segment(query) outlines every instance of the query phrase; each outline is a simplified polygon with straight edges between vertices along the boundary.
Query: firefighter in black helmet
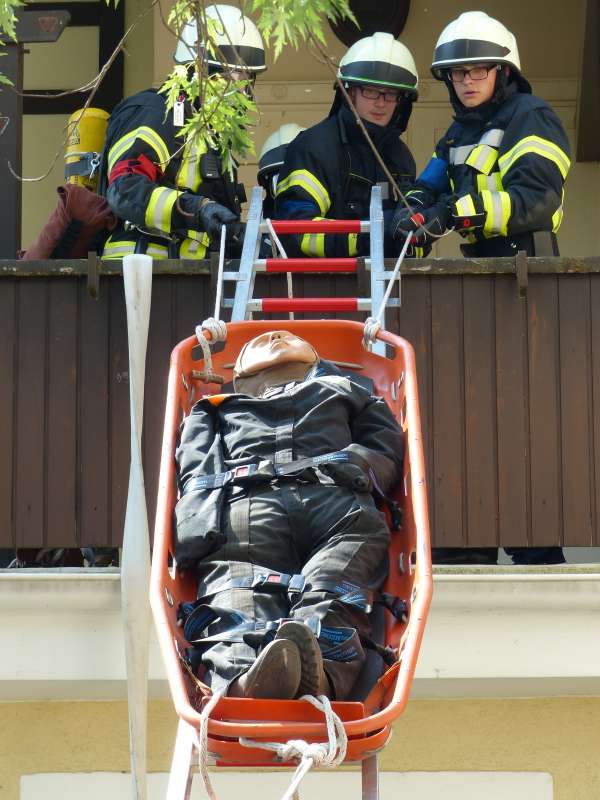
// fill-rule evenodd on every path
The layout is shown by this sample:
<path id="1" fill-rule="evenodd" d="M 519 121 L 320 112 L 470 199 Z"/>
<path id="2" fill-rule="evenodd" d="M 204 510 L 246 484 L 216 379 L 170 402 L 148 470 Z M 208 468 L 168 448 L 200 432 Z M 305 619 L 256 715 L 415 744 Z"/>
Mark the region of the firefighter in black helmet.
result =
<path id="1" fill-rule="evenodd" d="M 166 96 L 150 89 L 127 98 L 112 111 L 107 132 L 101 190 L 120 223 L 105 244 L 103 258 L 116 259 L 135 252 L 144 252 L 158 259 L 171 258 L 203 259 L 212 240 L 218 240 L 222 225 L 226 226 L 230 256 L 239 253 L 243 232 L 240 220 L 241 204 L 245 199 L 242 185 L 223 172 L 218 153 L 213 150 L 201 154 L 193 142 L 185 145 L 180 133 L 191 107 L 187 101 L 177 104 L 175 110 L 166 115 Z M 264 45 L 255 24 L 232 5 L 211 5 L 205 11 L 214 24 L 220 59 L 216 61 L 206 49 L 203 53 L 209 73 L 227 70 L 233 80 L 251 79 L 266 68 Z M 196 21 L 185 24 L 174 57 L 178 64 L 195 64 L 198 51 L 198 35 Z"/>
<path id="2" fill-rule="evenodd" d="M 338 88 L 329 118 L 298 135 L 288 149 L 286 159 L 279 175 L 276 200 L 276 217 L 282 219 L 312 219 L 317 218 L 368 219 L 371 187 L 379 183 L 382 187 L 386 234 L 392 219 L 394 205 L 392 188 Z M 338 74 L 381 157 L 400 188 L 414 182 L 415 162 L 407 146 L 400 137 L 406 128 L 417 93 L 418 77 L 414 61 L 408 49 L 390 34 L 378 32 L 355 43 L 341 60 Z M 308 234 L 303 236 L 285 237 L 285 243 L 290 255 L 343 257 L 368 254 L 369 234 Z M 387 256 L 399 252 L 399 245 L 386 235 L 384 245 Z"/>
<path id="3" fill-rule="evenodd" d="M 412 209 L 400 205 L 394 224 L 394 234 L 403 240 L 408 233 L 416 230 L 416 241 L 428 241 L 422 225 L 438 234 L 448 228 L 456 229 L 466 240 L 461 248 L 465 256 L 477 257 L 510 256 L 523 249 L 530 255 L 558 255 L 556 234 L 563 217 L 563 186 L 570 167 L 569 143 L 561 122 L 546 102 L 532 95 L 530 84 L 522 75 L 516 40 L 503 24 L 479 10 L 462 14 L 445 28 L 436 44 L 432 66 L 433 76 L 446 83 L 456 119 L 437 145 L 433 156 L 407 197 Z"/>

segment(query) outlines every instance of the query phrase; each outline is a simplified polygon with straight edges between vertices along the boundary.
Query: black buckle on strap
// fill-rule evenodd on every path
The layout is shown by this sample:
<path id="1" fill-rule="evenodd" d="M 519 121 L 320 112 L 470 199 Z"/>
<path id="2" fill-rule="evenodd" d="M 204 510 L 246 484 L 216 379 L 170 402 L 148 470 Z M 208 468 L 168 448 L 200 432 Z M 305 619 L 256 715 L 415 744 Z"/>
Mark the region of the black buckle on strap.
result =
<path id="1" fill-rule="evenodd" d="M 304 576 L 300 574 L 293 575 L 285 573 L 271 572 L 267 573 L 262 573 L 256 576 L 252 584 L 253 589 L 259 588 L 264 592 L 273 592 L 286 591 L 301 592 L 304 590 L 305 580 Z"/>

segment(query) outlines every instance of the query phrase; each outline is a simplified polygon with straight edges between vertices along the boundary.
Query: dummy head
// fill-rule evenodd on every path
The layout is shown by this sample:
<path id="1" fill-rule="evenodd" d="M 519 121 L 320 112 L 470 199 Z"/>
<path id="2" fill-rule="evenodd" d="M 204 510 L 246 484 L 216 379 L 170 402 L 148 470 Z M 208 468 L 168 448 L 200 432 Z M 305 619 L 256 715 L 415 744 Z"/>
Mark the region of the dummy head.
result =
<path id="1" fill-rule="evenodd" d="M 234 386 L 236 391 L 257 396 L 266 388 L 294 380 L 303 380 L 319 359 L 317 352 L 308 342 L 285 330 L 277 330 L 261 334 L 250 341 L 242 348 L 234 367 Z"/>

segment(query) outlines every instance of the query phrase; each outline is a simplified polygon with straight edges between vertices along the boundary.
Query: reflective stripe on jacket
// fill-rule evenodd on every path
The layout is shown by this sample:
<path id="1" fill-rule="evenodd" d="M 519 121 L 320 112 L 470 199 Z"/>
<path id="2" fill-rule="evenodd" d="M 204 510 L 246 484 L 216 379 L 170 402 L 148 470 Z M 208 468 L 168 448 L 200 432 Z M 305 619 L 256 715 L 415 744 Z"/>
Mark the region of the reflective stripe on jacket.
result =
<path id="1" fill-rule="evenodd" d="M 469 195 L 480 194 L 486 216 L 483 228 L 469 234 L 468 242 L 479 243 L 478 254 L 486 255 L 485 239 L 512 237 L 541 231 L 556 232 L 561 224 L 563 213 L 564 183 L 570 167 L 570 146 L 564 129 L 556 113 L 540 98 L 516 90 L 516 86 L 509 85 L 506 99 L 490 114 L 474 109 L 458 116 L 445 135 L 438 143 L 432 159 L 417 180 L 417 185 L 430 190 L 435 195 L 451 192 L 455 195 L 457 213 L 471 214 Z"/>
<path id="2" fill-rule="evenodd" d="M 391 210 L 395 204 L 388 180 L 348 109 L 344 107 L 337 113 L 298 135 L 288 147 L 285 162 L 279 174 L 276 196 L 276 217 L 284 219 L 368 219 L 372 185 L 381 184 L 384 210 Z M 290 255 L 340 257 L 362 255 L 368 253 L 368 234 L 308 234 L 284 237 Z M 415 180 L 415 163 L 410 151 L 400 137 L 399 129 L 391 127 L 383 128 L 370 123 L 364 123 L 387 167 L 401 187 L 409 185 Z M 392 242 L 385 241 L 387 255 L 397 251 Z"/>
<path id="3" fill-rule="evenodd" d="M 210 240 L 205 232 L 189 229 L 190 222 L 177 210 L 177 196 L 185 191 L 211 198 L 240 215 L 241 210 L 235 184 L 226 176 L 215 173 L 214 166 L 218 159 L 211 161 L 210 177 L 202 176 L 202 160 L 195 144 L 185 144 L 180 134 L 181 128 L 174 126 L 172 111 L 166 115 L 166 98 L 154 90 L 145 90 L 123 100 L 112 112 L 108 125 L 103 167 L 104 174 L 101 188 L 112 210 L 121 222 L 106 244 L 102 258 L 121 258 L 137 248 L 157 258 L 204 258 Z M 118 177 L 111 181 L 111 173 L 118 165 L 137 159 L 144 155 L 156 169 L 156 177 L 153 181 L 142 171 L 117 169 Z M 127 230 L 124 222 L 130 222 L 135 228 Z"/>

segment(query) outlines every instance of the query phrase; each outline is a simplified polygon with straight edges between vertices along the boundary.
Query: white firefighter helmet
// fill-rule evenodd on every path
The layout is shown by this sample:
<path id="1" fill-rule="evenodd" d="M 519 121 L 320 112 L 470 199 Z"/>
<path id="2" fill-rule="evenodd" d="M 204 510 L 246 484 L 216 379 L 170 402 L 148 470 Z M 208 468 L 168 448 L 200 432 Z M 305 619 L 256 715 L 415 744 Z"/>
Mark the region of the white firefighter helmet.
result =
<path id="1" fill-rule="evenodd" d="M 370 36 L 361 39 L 351 46 L 341 60 L 338 71 L 338 77 L 347 85 L 373 85 L 394 88 L 409 94 L 416 100 L 417 95 L 418 75 L 414 59 L 407 47 L 397 40 L 390 33 L 378 32 Z"/>
<path id="2" fill-rule="evenodd" d="M 268 137 L 262 147 L 259 158 L 258 171 L 258 176 L 259 182 L 272 173 L 277 172 L 284 163 L 287 147 L 305 128 L 300 126 L 295 123 L 286 123 Z"/>
<path id="3" fill-rule="evenodd" d="M 455 20 L 448 24 L 442 32 L 436 44 L 431 71 L 438 80 L 443 80 L 445 69 L 460 65 L 472 63 L 490 64 L 507 64 L 520 73 L 520 60 L 515 37 L 502 23 L 480 11 L 464 12 Z"/>
<path id="4" fill-rule="evenodd" d="M 215 40 L 219 53 L 207 55 L 206 61 L 209 67 L 216 71 L 226 67 L 256 74 L 266 69 L 264 44 L 257 26 L 236 7 L 223 4 L 217 4 L 206 7 L 206 16 L 215 22 L 216 33 Z M 175 63 L 186 64 L 196 60 L 198 48 L 198 31 L 195 19 L 191 20 L 183 27 L 174 56 Z"/>

